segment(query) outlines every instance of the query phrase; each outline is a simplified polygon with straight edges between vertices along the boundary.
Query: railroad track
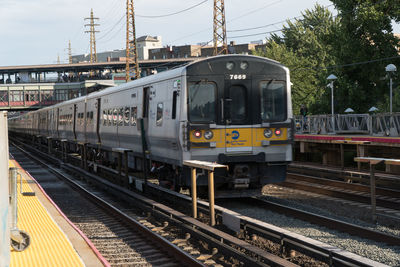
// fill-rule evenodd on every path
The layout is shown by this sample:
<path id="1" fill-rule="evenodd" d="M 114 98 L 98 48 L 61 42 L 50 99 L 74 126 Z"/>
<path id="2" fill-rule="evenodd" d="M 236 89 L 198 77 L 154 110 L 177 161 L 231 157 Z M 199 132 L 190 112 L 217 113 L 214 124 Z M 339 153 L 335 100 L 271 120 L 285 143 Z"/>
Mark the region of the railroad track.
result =
<path id="1" fill-rule="evenodd" d="M 248 205 L 252 206 L 261 207 L 267 210 L 298 219 L 331 229 L 347 233 L 351 235 L 360 237 L 365 239 L 388 244 L 389 245 L 396 245 L 396 246 L 400 244 L 400 237 L 384 233 L 364 227 L 354 224 L 331 218 L 310 212 L 304 211 L 299 209 L 276 203 L 272 201 L 267 200 L 260 198 L 250 198 L 245 200 Z"/>
<path id="2" fill-rule="evenodd" d="M 357 183 L 369 186 L 370 173 L 369 171 L 353 169 L 351 168 L 342 169 L 338 167 L 328 166 L 317 164 L 313 164 L 298 162 L 292 162 L 288 167 L 288 172 L 295 174 L 301 174 L 310 176 L 317 177 L 325 178 L 330 180 L 343 181 L 354 183 Z M 400 177 L 397 175 L 385 173 L 377 172 L 375 174 L 377 188 L 385 188 L 400 191 Z"/>
<path id="3" fill-rule="evenodd" d="M 207 240 L 208 248 L 212 248 L 209 255 L 215 259 L 215 255 L 231 260 L 231 264 L 236 265 L 241 264 L 252 266 L 267 264 L 272 265 L 281 265 L 290 266 L 294 263 L 304 266 L 328 264 L 342 266 L 380 266 L 381 264 L 326 244 L 303 237 L 284 230 L 216 206 L 217 228 L 210 227 L 190 218 L 190 212 L 184 214 L 148 199 L 135 193 L 82 170 L 77 167 L 66 164 L 61 164 L 63 169 L 76 170 L 92 183 L 97 185 L 104 184 L 109 193 L 116 195 L 125 200 L 132 198 L 141 199 L 144 203 L 141 208 L 154 216 L 154 212 L 163 211 L 154 217 L 162 217 L 165 222 L 169 218 L 173 219 L 170 225 L 175 224 L 185 227 L 185 232 L 202 241 Z M 161 196 L 162 199 L 172 201 L 174 207 L 177 206 L 174 200 L 178 201 L 180 206 L 187 206 L 186 211 L 190 209 L 191 198 L 151 184 L 141 185 L 146 192 Z M 207 222 L 208 204 L 200 200 L 198 204 L 200 210 L 199 215 L 203 214 L 203 221 Z M 231 236 L 232 231 L 237 233 L 241 239 Z M 254 241 L 252 237 L 258 237 L 257 240 L 265 240 L 261 242 Z M 137 187 L 139 180 L 134 179 Z M 36 149 L 35 154 L 41 154 Z M 229 265 L 225 261 L 222 265 Z"/>
<path id="4" fill-rule="evenodd" d="M 139 252 L 144 248 L 153 253 L 144 252 L 143 258 L 153 265 L 152 261 L 157 261 L 153 266 L 162 266 L 161 261 L 163 256 L 156 253 L 154 249 L 143 241 L 132 240 L 127 229 L 120 229 L 122 223 L 132 227 L 132 223 L 139 223 L 140 227 L 151 233 L 157 232 L 155 239 L 161 239 L 168 242 L 174 253 L 170 248 L 166 254 L 178 253 L 174 260 L 170 260 L 165 256 L 166 261 L 173 266 L 175 261 L 178 266 L 201 266 L 205 265 L 222 266 L 264 266 L 268 265 L 277 266 L 298 266 L 289 261 L 260 249 L 230 235 L 202 223 L 164 205 L 130 191 L 94 177 L 90 177 L 90 183 L 107 191 L 96 190 L 90 198 L 94 198 L 97 204 L 104 201 L 104 207 L 107 211 L 105 216 L 111 212 L 111 217 L 104 220 L 112 226 L 103 228 L 116 227 L 116 231 L 99 236 L 102 231 L 96 233 L 96 229 L 103 229 L 90 220 L 83 227 L 83 231 L 87 230 L 87 235 L 101 240 L 122 234 L 119 238 L 127 241 L 129 245 L 139 245 L 135 250 Z M 128 248 L 119 247 L 115 250 L 107 241 L 104 245 L 100 244 L 98 249 L 106 259 L 111 259 L 117 265 L 129 258 L 121 252 L 129 254 Z M 80 212 L 82 204 L 69 202 L 70 194 L 61 197 L 76 213 L 71 213 L 72 219 L 81 219 L 88 220 L 86 213 Z M 92 175 L 70 165 L 62 167 L 71 171 L 77 170 L 85 179 Z M 68 176 L 55 167 L 47 166 L 51 171 L 64 179 Z M 82 181 L 68 181 L 74 183 L 74 187 L 85 187 L 83 191 L 88 191 L 88 185 Z M 153 241 L 156 247 L 163 250 L 166 245 Z M 180 253 L 184 254 L 189 259 L 181 259 Z M 14 159 L 19 160 L 18 154 Z M 118 215 L 117 220 L 112 220 Z M 34 161 L 40 161 L 36 157 Z M 44 173 L 44 170 L 36 174 Z M 95 210 L 93 214 L 99 214 Z M 138 210 L 131 207 L 138 207 Z M 118 211 L 114 210 L 117 206 Z"/>
<path id="5" fill-rule="evenodd" d="M 61 209 L 66 215 L 91 241 L 107 261 L 113 266 L 127 265 L 134 266 L 161 266 L 165 264 L 169 266 L 181 266 L 183 265 L 204 266 L 192 256 L 176 248 L 173 244 L 154 234 L 150 227 L 155 227 L 143 217 L 137 216 L 129 218 L 122 216 L 123 212 L 111 206 L 109 202 L 101 200 L 102 193 L 91 193 L 77 183 L 74 189 L 65 183 L 59 180 L 61 173 L 56 176 L 47 169 L 44 168 L 25 153 L 13 146 L 10 146 L 10 152 L 23 168 L 39 182 L 46 192 Z M 75 190 L 78 186 L 81 189 L 79 193 Z M 72 179 L 65 176 L 62 179 Z M 133 216 L 132 211 L 129 215 Z"/>
<path id="6" fill-rule="evenodd" d="M 279 185 L 283 187 L 300 190 L 317 194 L 345 200 L 368 205 L 371 204 L 370 187 L 365 185 L 350 183 L 334 180 L 306 175 L 301 175 L 292 173 L 288 173 L 287 180 Z M 378 215 L 396 221 L 400 221 L 400 191 L 382 188 L 376 188 L 376 202 Z"/>

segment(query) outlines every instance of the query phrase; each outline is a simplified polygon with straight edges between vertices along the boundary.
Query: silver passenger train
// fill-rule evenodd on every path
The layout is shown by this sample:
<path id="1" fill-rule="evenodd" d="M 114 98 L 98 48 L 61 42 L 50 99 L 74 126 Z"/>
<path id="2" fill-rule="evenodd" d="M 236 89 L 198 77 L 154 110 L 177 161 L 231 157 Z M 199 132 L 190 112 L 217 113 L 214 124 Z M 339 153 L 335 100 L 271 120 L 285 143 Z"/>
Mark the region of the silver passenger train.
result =
<path id="1" fill-rule="evenodd" d="M 228 165 L 230 170 L 215 173 L 215 190 L 236 189 L 242 191 L 253 189 L 259 190 L 265 184 L 285 181 L 287 164 L 292 160 L 293 124 L 289 70 L 278 62 L 260 57 L 241 55 L 229 55 L 208 58 L 194 62 L 188 65 L 136 80 L 123 85 L 103 90 L 49 107 L 24 114 L 9 121 L 10 131 L 20 134 L 36 136 L 50 137 L 54 140 L 67 139 L 72 150 L 74 143 L 82 142 L 90 145 L 93 151 L 92 160 L 111 164 L 115 160 L 112 153 L 113 148 L 129 148 L 129 168 L 143 170 L 143 149 L 148 151 L 146 160 L 162 180 L 169 181 L 175 188 L 190 187 L 190 170 L 183 166 L 183 161 L 192 159 L 215 162 Z M 197 179 L 197 185 L 207 189 L 207 176 L 199 171 Z"/>

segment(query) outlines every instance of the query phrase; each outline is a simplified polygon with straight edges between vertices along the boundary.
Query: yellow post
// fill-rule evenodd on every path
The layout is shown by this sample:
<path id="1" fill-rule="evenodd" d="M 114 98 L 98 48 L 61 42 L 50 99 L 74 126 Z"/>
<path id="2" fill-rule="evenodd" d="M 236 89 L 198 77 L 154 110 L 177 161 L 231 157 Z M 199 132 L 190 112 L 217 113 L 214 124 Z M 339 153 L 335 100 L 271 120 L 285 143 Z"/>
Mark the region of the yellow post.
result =
<path id="1" fill-rule="evenodd" d="M 208 177 L 209 199 L 210 217 L 210 224 L 211 226 L 215 226 L 215 217 L 214 198 L 214 171 L 209 171 L 208 173 Z"/>
<path id="2" fill-rule="evenodd" d="M 197 192 L 196 175 L 196 168 L 191 167 L 191 183 L 192 201 L 192 210 L 193 218 L 197 218 Z"/>

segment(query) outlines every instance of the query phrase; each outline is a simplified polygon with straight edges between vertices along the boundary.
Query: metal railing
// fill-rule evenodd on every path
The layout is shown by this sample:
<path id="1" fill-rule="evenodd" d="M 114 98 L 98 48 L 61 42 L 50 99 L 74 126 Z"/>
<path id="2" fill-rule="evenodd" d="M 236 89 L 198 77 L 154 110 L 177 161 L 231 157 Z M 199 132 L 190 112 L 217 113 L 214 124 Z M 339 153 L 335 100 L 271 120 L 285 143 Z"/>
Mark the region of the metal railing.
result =
<path id="1" fill-rule="evenodd" d="M 295 116 L 296 134 L 361 134 L 377 136 L 385 136 L 400 137 L 400 113 L 381 113 L 379 114 L 335 114 L 333 118 L 332 115 L 312 115 L 304 117 L 302 116 Z"/>

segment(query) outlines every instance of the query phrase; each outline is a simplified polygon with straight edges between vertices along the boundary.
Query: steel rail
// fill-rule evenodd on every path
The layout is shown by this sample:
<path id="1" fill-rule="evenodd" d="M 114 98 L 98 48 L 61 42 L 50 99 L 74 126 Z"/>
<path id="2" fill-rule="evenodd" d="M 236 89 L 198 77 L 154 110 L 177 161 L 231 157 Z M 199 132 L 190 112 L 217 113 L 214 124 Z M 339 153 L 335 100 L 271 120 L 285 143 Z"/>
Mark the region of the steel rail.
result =
<path id="1" fill-rule="evenodd" d="M 153 243 L 160 245 L 164 251 L 171 255 L 173 255 L 175 259 L 185 265 L 190 266 L 205 266 L 204 264 L 195 259 L 189 254 L 185 252 L 178 248 L 173 244 L 166 239 L 155 233 L 137 221 L 104 200 L 97 196 L 92 193 L 56 169 L 50 166 L 37 157 L 34 156 L 30 153 L 25 150 L 14 144 L 14 146 L 24 153 L 33 160 L 44 166 L 49 169 L 49 171 L 64 180 L 77 191 L 96 205 L 105 210 L 113 214 L 126 224 L 133 228 L 139 232 L 147 238 L 151 239 Z"/>
<path id="2" fill-rule="evenodd" d="M 348 200 L 364 203 L 370 203 L 370 195 L 367 189 L 369 190 L 368 186 L 357 185 L 349 184 L 344 182 L 329 180 L 327 179 L 289 173 L 286 181 L 280 184 L 281 186 L 286 187 L 303 190 L 324 195 L 341 198 Z M 383 195 L 376 195 L 376 201 L 377 205 L 383 207 L 398 210 L 400 209 L 400 198 L 390 197 L 393 199 L 387 199 L 387 196 Z M 385 191 L 381 190 L 379 191 L 381 194 Z"/>
<path id="3" fill-rule="evenodd" d="M 274 226 L 239 214 L 221 207 L 215 205 L 217 219 L 218 223 L 223 225 L 236 232 L 243 230 L 249 233 L 253 233 L 257 235 L 281 244 L 281 246 L 293 249 L 311 257 L 331 265 L 340 266 L 388 266 L 337 248 L 285 230 Z M 168 196 L 168 200 L 177 199 L 181 202 L 186 202 L 189 206 L 191 203 L 191 198 L 153 184 L 147 184 L 143 190 L 156 192 L 164 197 Z M 198 207 L 204 214 L 208 214 L 208 203 L 200 200 L 198 200 Z M 101 183 L 105 182 L 109 184 L 110 188 L 115 187 L 120 188 L 120 187 L 108 182 L 89 173 L 84 173 L 94 178 L 91 182 L 98 180 L 102 180 Z M 72 167 L 79 169 L 80 172 L 83 172 L 80 168 Z M 248 242 L 246 246 L 251 246 Z M 130 192 L 129 190 L 123 189 L 124 190 Z M 183 215 L 187 218 L 189 216 Z M 136 181 L 137 178 L 133 177 Z"/>
<path id="4" fill-rule="evenodd" d="M 183 228 L 193 236 L 206 241 L 211 244 L 226 255 L 233 257 L 241 261 L 247 266 L 271 266 L 298 266 L 282 258 L 267 252 L 246 242 L 198 221 L 186 215 L 129 190 L 114 184 L 104 179 L 85 171 L 80 168 L 70 164 L 65 164 L 56 160 L 62 169 L 71 172 L 77 172 L 87 180 L 96 185 L 107 188 L 108 192 L 113 194 L 128 201 L 134 200 L 141 202 L 136 204 L 150 212 L 156 217 L 160 217 L 181 228 Z M 48 159 L 52 159 L 54 164 L 55 159 L 44 153 L 34 148 L 35 152 Z M 61 173 L 50 166 L 46 165 L 52 172 Z M 250 255 L 256 255 L 256 259 L 249 256 Z M 246 253 L 241 252 L 246 250 Z"/>
<path id="5" fill-rule="evenodd" d="M 262 199 L 256 198 L 252 198 L 247 200 L 254 205 L 263 207 L 268 210 L 282 214 L 291 216 L 301 220 L 305 221 L 332 229 L 348 233 L 348 234 L 375 241 L 385 243 L 389 245 L 400 245 L 400 237 L 384 233 L 339 220 L 330 218 L 294 208 Z"/>

